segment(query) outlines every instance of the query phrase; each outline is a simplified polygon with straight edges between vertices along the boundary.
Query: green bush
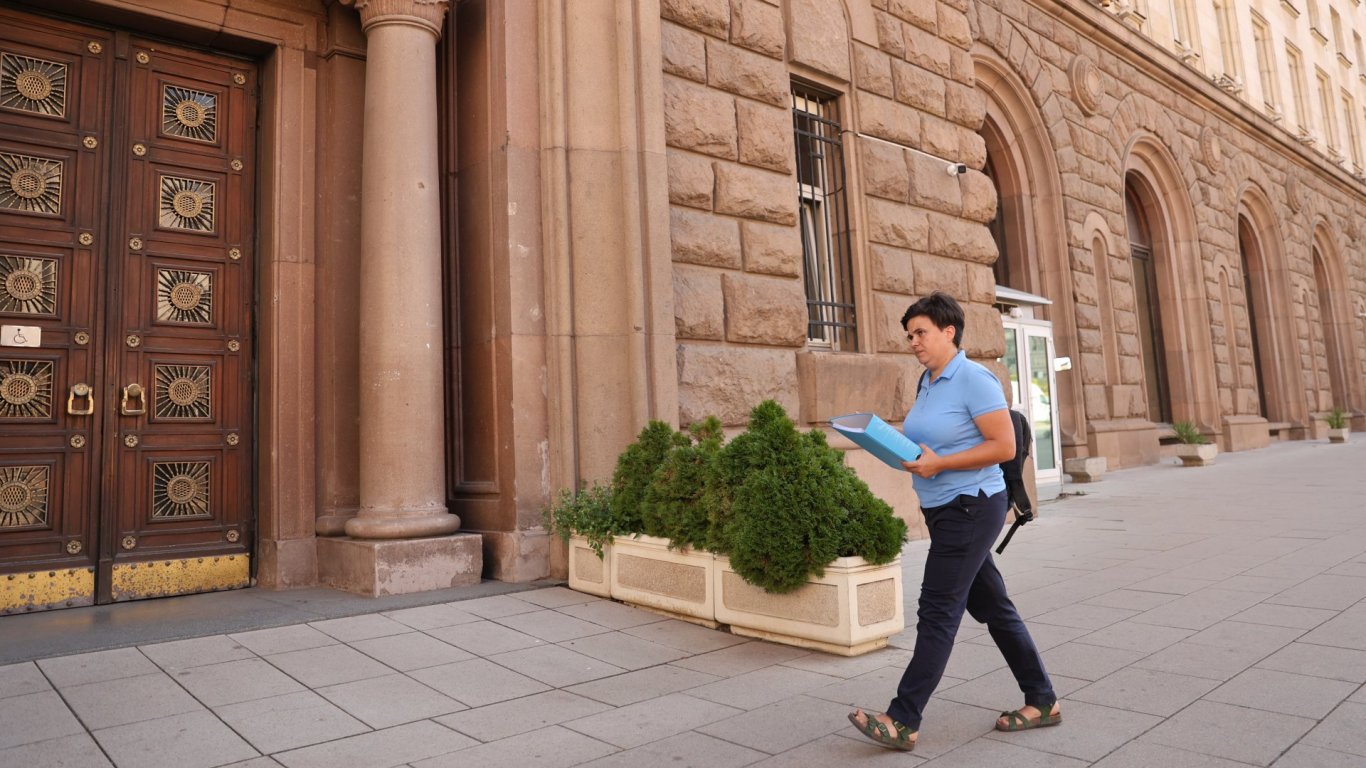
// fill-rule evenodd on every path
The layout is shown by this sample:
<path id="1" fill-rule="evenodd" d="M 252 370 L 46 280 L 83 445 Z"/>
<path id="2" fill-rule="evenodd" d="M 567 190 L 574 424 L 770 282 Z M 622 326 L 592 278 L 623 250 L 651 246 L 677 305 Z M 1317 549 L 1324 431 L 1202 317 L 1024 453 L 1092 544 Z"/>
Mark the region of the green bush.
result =
<path id="1" fill-rule="evenodd" d="M 907 537 L 907 524 L 894 515 L 890 506 L 871 492 L 866 483 L 845 466 L 837 484 L 835 501 L 846 513 L 842 528 L 843 534 L 839 556 L 859 556 L 876 565 L 888 563 L 898 556 Z"/>
<path id="2" fill-rule="evenodd" d="M 658 421 L 651 421 L 620 456 L 609 487 L 595 486 L 579 493 L 562 492 L 546 515 L 552 530 L 566 540 L 571 532 L 585 536 L 601 557 L 602 545 L 617 536 L 641 533 L 669 539 L 671 547 L 689 547 L 729 555 L 733 569 L 748 582 L 774 593 L 792 592 L 840 556 L 860 556 L 874 564 L 884 564 L 896 558 L 906 537 L 906 526 L 843 462 L 843 454 L 828 445 L 822 430 L 800 433 L 780 405 L 769 399 L 753 409 L 748 429 L 726 444 L 721 423 L 714 416 L 690 428 L 691 438 Z"/>
<path id="3" fill-rule="evenodd" d="M 1173 425 L 1177 440 L 1181 443 L 1195 445 L 1202 445 L 1208 442 L 1204 434 L 1190 421 L 1177 421 Z"/>
<path id="4" fill-rule="evenodd" d="M 625 535 L 645 532 L 641 513 L 646 491 L 655 473 L 664 463 L 673 448 L 689 445 L 689 438 L 662 421 L 652 420 L 642 430 L 635 441 L 619 455 L 611 482 L 611 511 L 619 526 L 615 533 Z"/>
<path id="5" fill-rule="evenodd" d="M 716 463 L 714 475 L 705 494 L 712 530 L 709 548 L 719 554 L 728 554 L 732 551 L 734 535 L 733 507 L 736 493 L 746 479 L 768 467 L 791 459 L 801 444 L 801 438 L 782 406 L 772 400 L 767 400 L 753 408 L 748 428 L 726 445 Z"/>
<path id="6" fill-rule="evenodd" d="M 713 416 L 691 428 L 693 443 L 674 447 L 654 473 L 643 497 L 641 508 L 643 533 L 669 539 L 671 548 L 707 549 L 711 542 L 711 523 L 707 501 L 707 491 L 714 483 L 717 459 L 721 451 L 724 437 L 720 421 Z"/>
<path id="7" fill-rule="evenodd" d="M 1335 407 L 1325 416 L 1327 424 L 1330 429 L 1342 429 L 1346 428 L 1348 423 L 1347 414 L 1345 410 L 1339 407 Z"/>
<path id="8" fill-rule="evenodd" d="M 825 566 L 841 555 L 858 555 L 875 563 L 887 563 L 899 553 L 907 529 L 845 464 L 841 453 L 829 447 L 821 431 L 799 434 L 780 406 L 768 400 L 753 411 L 750 429 L 727 446 L 726 453 L 736 450 L 721 463 L 733 473 L 746 468 L 734 490 L 725 536 L 733 569 L 748 582 L 774 593 L 790 592 L 824 571 Z"/>
<path id="9" fill-rule="evenodd" d="M 610 506 L 611 492 L 609 487 L 597 484 L 580 491 L 561 490 L 553 504 L 544 511 L 547 526 L 564 541 L 568 541 L 571 534 L 583 536 L 599 558 L 603 558 L 603 547 L 612 540 L 615 533 L 619 532 Z"/>

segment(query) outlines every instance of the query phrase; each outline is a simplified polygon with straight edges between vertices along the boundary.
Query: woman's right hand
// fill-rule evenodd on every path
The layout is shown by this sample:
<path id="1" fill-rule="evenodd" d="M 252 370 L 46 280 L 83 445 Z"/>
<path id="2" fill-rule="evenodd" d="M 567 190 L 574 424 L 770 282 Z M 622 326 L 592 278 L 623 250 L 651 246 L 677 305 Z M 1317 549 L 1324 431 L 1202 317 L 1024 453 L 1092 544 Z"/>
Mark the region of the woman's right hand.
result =
<path id="1" fill-rule="evenodd" d="M 902 462 L 903 468 L 913 474 L 927 479 L 932 478 L 943 470 L 942 459 L 925 444 L 919 444 L 923 454 L 916 461 Z"/>

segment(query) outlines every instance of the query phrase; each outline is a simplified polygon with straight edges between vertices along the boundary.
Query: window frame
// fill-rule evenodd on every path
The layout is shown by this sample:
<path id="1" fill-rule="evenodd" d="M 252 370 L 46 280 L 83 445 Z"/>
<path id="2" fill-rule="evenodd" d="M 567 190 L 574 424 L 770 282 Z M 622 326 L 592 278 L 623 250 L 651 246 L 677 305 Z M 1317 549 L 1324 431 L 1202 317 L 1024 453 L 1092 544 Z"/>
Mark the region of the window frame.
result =
<path id="1" fill-rule="evenodd" d="M 1267 21 L 1254 11 L 1251 15 L 1253 32 L 1254 50 L 1257 60 L 1259 77 L 1261 81 L 1262 97 L 1267 112 L 1275 119 L 1280 119 L 1283 113 L 1276 69 L 1275 51 L 1272 45 L 1271 28 Z"/>
<path id="2" fill-rule="evenodd" d="M 1325 149 L 1330 150 L 1338 150 L 1335 102 L 1333 95 L 1334 90 L 1331 78 L 1321 67 L 1316 67 L 1316 78 L 1319 90 L 1319 107 L 1322 113 L 1322 127 L 1324 135 Z"/>
<path id="3" fill-rule="evenodd" d="M 1241 83 L 1242 72 L 1241 51 L 1237 30 L 1236 4 L 1231 0 L 1214 0 L 1214 9 L 1217 21 L 1217 29 L 1220 41 L 1220 48 L 1223 70 L 1223 74 L 1236 83 Z"/>
<path id="4" fill-rule="evenodd" d="M 799 232 L 802 245 L 803 288 L 807 307 L 807 344 L 812 347 L 851 352 L 858 351 L 857 306 L 847 189 L 847 171 L 844 159 L 843 131 L 839 118 L 840 94 L 804 80 L 793 78 L 790 85 L 795 150 Z"/>
<path id="5" fill-rule="evenodd" d="M 1352 163 L 1354 172 L 1360 173 L 1362 168 L 1362 152 L 1359 142 L 1359 134 L 1356 123 L 1353 117 L 1356 112 L 1355 99 L 1347 88 L 1342 88 L 1341 93 L 1341 98 L 1344 109 L 1346 135 L 1344 139 L 1348 145 L 1348 156 Z"/>
<path id="6" fill-rule="evenodd" d="M 1306 73 L 1303 61 L 1303 55 L 1297 47 L 1286 41 L 1287 65 L 1291 82 L 1296 111 L 1296 126 L 1302 136 L 1312 131 L 1308 101 Z"/>

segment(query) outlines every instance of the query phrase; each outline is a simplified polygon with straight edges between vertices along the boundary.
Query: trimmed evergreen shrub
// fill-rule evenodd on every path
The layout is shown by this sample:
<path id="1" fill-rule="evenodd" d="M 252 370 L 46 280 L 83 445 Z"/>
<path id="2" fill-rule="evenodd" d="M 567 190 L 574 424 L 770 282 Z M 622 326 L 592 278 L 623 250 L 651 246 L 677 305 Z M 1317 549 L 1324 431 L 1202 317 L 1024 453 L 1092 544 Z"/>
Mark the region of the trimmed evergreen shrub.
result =
<path id="1" fill-rule="evenodd" d="M 732 567 L 746 581 L 774 593 L 792 592 L 840 556 L 860 556 L 874 564 L 886 564 L 898 555 L 906 536 L 906 526 L 844 462 L 843 453 L 828 446 L 823 431 L 799 432 L 780 404 L 768 399 L 753 409 L 747 430 L 726 444 L 720 422 L 714 416 L 690 428 L 691 438 L 658 421 L 651 421 L 618 459 L 610 487 L 597 486 L 578 493 L 562 492 L 547 514 L 547 521 L 562 539 L 575 532 L 586 537 L 597 552 L 615 535 L 646 534 L 669 539 L 671 547 L 689 547 L 729 555 Z"/>
<path id="2" fill-rule="evenodd" d="M 791 592 L 824 570 L 838 556 L 859 555 L 873 563 L 887 563 L 898 555 L 906 534 L 906 527 L 843 462 L 843 454 L 829 447 L 821 430 L 800 434 L 779 405 L 768 400 L 755 409 L 749 431 L 733 440 L 726 453 L 739 446 L 722 464 L 738 477 L 725 530 L 732 568 L 748 582 L 774 593 Z"/>
<path id="3" fill-rule="evenodd" d="M 641 515 L 645 493 L 657 469 L 664 463 L 673 448 L 689 445 L 689 438 L 662 421 L 652 420 L 642 430 L 635 441 L 620 454 L 611 481 L 611 512 L 618 525 L 615 533 L 621 535 L 646 533 Z"/>
<path id="4" fill-rule="evenodd" d="M 898 556 L 907 536 L 907 525 L 903 520 L 895 516 L 890 506 L 871 492 L 867 484 L 846 466 L 837 487 L 836 501 L 847 513 L 842 527 L 843 537 L 839 552 L 840 556 L 861 556 L 871 564 L 880 565 L 890 562 Z"/>
<path id="5" fill-rule="evenodd" d="M 641 512 L 644 534 L 670 539 L 671 548 L 707 549 L 711 541 L 711 524 L 706 497 L 708 488 L 714 485 L 715 465 L 722 448 L 724 436 L 720 421 L 714 416 L 690 427 L 693 443 L 674 447 L 653 475 L 644 495 Z"/>
<path id="6" fill-rule="evenodd" d="M 754 408 L 746 431 L 735 437 L 724 448 L 716 463 L 715 473 L 705 494 L 705 499 L 711 520 L 712 533 L 709 548 L 719 554 L 730 554 L 733 546 L 733 506 L 736 493 L 747 478 L 765 468 L 785 460 L 791 461 L 802 440 L 782 406 L 772 400 L 766 400 Z"/>

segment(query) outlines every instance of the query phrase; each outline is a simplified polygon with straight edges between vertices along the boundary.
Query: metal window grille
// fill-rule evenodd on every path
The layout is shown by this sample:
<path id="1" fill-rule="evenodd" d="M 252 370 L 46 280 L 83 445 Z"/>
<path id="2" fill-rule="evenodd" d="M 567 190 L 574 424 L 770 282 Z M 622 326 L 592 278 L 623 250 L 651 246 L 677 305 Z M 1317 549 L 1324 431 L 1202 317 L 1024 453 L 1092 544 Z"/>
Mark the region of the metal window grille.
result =
<path id="1" fill-rule="evenodd" d="M 810 344 L 846 350 L 856 349 L 857 343 L 853 279 L 841 133 L 833 97 L 795 84 L 792 93 L 805 289 L 808 312 L 808 339 Z"/>

